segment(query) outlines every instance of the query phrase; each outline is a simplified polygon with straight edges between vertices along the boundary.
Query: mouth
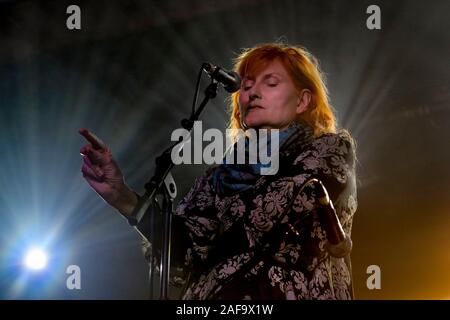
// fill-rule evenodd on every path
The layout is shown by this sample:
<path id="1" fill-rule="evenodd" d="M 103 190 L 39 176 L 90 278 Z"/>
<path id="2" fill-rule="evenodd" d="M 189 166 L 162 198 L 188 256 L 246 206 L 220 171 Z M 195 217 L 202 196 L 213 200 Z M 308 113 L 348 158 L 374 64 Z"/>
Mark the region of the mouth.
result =
<path id="1" fill-rule="evenodd" d="M 262 107 L 258 105 L 251 105 L 253 106 L 248 106 L 246 110 L 247 112 L 253 109 L 262 109 Z"/>

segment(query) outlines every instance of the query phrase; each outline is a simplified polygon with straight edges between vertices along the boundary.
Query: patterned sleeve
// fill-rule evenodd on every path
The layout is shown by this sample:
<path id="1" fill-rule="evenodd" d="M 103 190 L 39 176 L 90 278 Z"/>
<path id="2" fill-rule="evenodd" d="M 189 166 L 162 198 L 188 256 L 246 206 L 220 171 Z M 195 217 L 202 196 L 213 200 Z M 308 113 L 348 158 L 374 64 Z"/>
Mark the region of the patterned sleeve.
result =
<path id="1" fill-rule="evenodd" d="M 317 218 L 315 211 L 317 207 L 314 186 L 307 186 L 295 196 L 289 218 L 290 222 L 295 225 L 296 230 L 300 232 L 300 236 L 287 237 L 281 243 L 275 258 L 281 265 L 271 268 L 275 279 L 280 279 L 280 286 L 285 292 L 288 288 L 292 288 L 291 294 L 298 299 L 343 299 L 351 297 L 351 268 L 347 259 L 330 257 L 326 249 L 326 234 Z M 336 212 L 346 234 L 350 236 L 353 216 L 356 210 L 355 155 L 354 142 L 346 132 L 338 134 L 327 134 L 315 140 L 312 146 L 300 154 L 293 163 L 295 172 L 294 181 L 299 190 L 310 178 L 317 178 L 322 182 L 327 190 L 334 205 Z"/>
<path id="2" fill-rule="evenodd" d="M 295 160 L 293 164 L 293 170 L 298 173 L 294 179 L 297 184 L 302 184 L 312 177 L 317 178 L 322 181 L 329 192 L 333 201 L 336 201 L 340 193 L 351 184 L 355 177 L 355 153 L 354 142 L 348 133 L 344 132 L 338 134 L 326 134 L 313 142 L 312 146 L 300 154 Z"/>
<path id="3" fill-rule="evenodd" d="M 214 198 L 209 181 L 212 168 L 210 168 L 200 177 L 195 182 L 193 186 L 185 197 L 180 202 L 174 213 L 172 221 L 171 272 L 171 284 L 180 287 L 185 284 L 187 275 L 193 264 L 206 258 L 208 250 L 208 244 L 214 237 L 218 224 L 215 218 L 214 202 Z M 155 271 L 159 272 L 160 252 L 160 235 L 156 234 L 154 246 L 149 240 L 150 236 L 149 228 L 137 227 L 143 237 L 142 244 L 143 254 L 148 263 L 152 260 L 155 267 Z M 156 215 L 158 219 L 154 222 L 157 226 L 161 221 L 160 215 Z M 148 221 L 143 221 L 148 225 Z M 152 248 L 156 249 L 152 253 Z"/>
<path id="4" fill-rule="evenodd" d="M 217 216 L 217 211 L 215 207 L 215 195 L 211 183 L 211 175 L 215 167 L 210 167 L 201 177 L 197 179 L 194 185 L 184 199 L 181 200 L 175 212 L 175 217 L 184 225 L 190 239 L 189 248 L 192 254 L 192 259 L 197 260 L 206 261 L 210 245 L 217 233 L 219 224 Z"/>

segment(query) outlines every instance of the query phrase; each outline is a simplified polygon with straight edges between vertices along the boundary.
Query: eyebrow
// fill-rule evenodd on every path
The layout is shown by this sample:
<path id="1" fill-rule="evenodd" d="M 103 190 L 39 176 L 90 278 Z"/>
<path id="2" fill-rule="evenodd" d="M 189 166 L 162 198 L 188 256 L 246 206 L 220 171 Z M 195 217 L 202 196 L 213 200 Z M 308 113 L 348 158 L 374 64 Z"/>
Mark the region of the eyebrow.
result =
<path id="1" fill-rule="evenodd" d="M 263 80 L 265 80 L 269 78 L 274 76 L 278 76 L 278 77 L 282 78 L 284 77 L 280 74 L 276 72 L 272 72 L 272 73 L 265 74 L 263 78 Z M 244 77 L 244 81 L 245 81 L 249 80 L 254 81 L 254 77 Z"/>

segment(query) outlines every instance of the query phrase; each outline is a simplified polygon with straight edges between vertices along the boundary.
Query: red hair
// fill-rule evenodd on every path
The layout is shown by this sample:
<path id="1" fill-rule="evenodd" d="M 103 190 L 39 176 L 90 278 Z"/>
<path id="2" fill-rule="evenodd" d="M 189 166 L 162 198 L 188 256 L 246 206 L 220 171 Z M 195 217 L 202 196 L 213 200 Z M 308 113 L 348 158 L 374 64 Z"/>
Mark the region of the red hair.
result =
<path id="1" fill-rule="evenodd" d="M 281 44 L 272 43 L 274 44 L 266 44 L 246 49 L 235 59 L 234 70 L 243 77 L 246 76 L 255 76 L 259 72 L 264 69 L 267 64 L 277 59 L 283 64 L 291 78 L 299 94 L 302 89 L 307 89 L 311 91 L 311 100 L 309 106 L 303 113 L 299 115 L 299 118 L 310 125 L 314 130 L 314 134 L 316 137 L 328 132 L 336 132 L 336 118 L 328 99 L 328 93 L 323 76 L 316 58 L 306 50 L 300 47 L 292 47 Z M 239 97 L 240 91 L 236 91 L 231 98 L 231 111 L 229 129 L 243 129 L 239 109 Z"/>

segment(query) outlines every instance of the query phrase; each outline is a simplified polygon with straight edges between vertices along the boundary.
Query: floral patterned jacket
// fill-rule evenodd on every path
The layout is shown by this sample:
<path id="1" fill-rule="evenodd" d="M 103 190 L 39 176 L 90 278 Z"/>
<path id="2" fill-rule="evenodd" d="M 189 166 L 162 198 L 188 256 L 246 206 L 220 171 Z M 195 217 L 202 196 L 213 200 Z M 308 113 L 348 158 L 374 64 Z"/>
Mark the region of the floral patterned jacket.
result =
<path id="1" fill-rule="evenodd" d="M 290 300 L 311 299 L 353 299 L 351 266 L 349 257 L 337 258 L 330 256 L 326 249 L 326 234 L 317 217 L 317 206 L 314 187 L 304 185 L 311 178 L 318 178 L 327 189 L 345 233 L 350 237 L 353 217 L 357 207 L 355 175 L 355 150 L 352 138 L 345 130 L 336 134 L 329 133 L 316 138 L 311 138 L 311 142 L 303 145 L 294 142 L 280 152 L 280 170 L 275 176 L 261 176 L 253 188 L 230 196 L 222 197 L 215 193 L 212 184 L 213 166 L 200 177 L 176 209 L 173 221 L 171 283 L 183 286 L 181 299 L 286 299 Z M 288 221 L 299 231 L 299 236 L 286 235 L 285 231 Z M 144 254 L 152 245 L 144 238 Z"/>

